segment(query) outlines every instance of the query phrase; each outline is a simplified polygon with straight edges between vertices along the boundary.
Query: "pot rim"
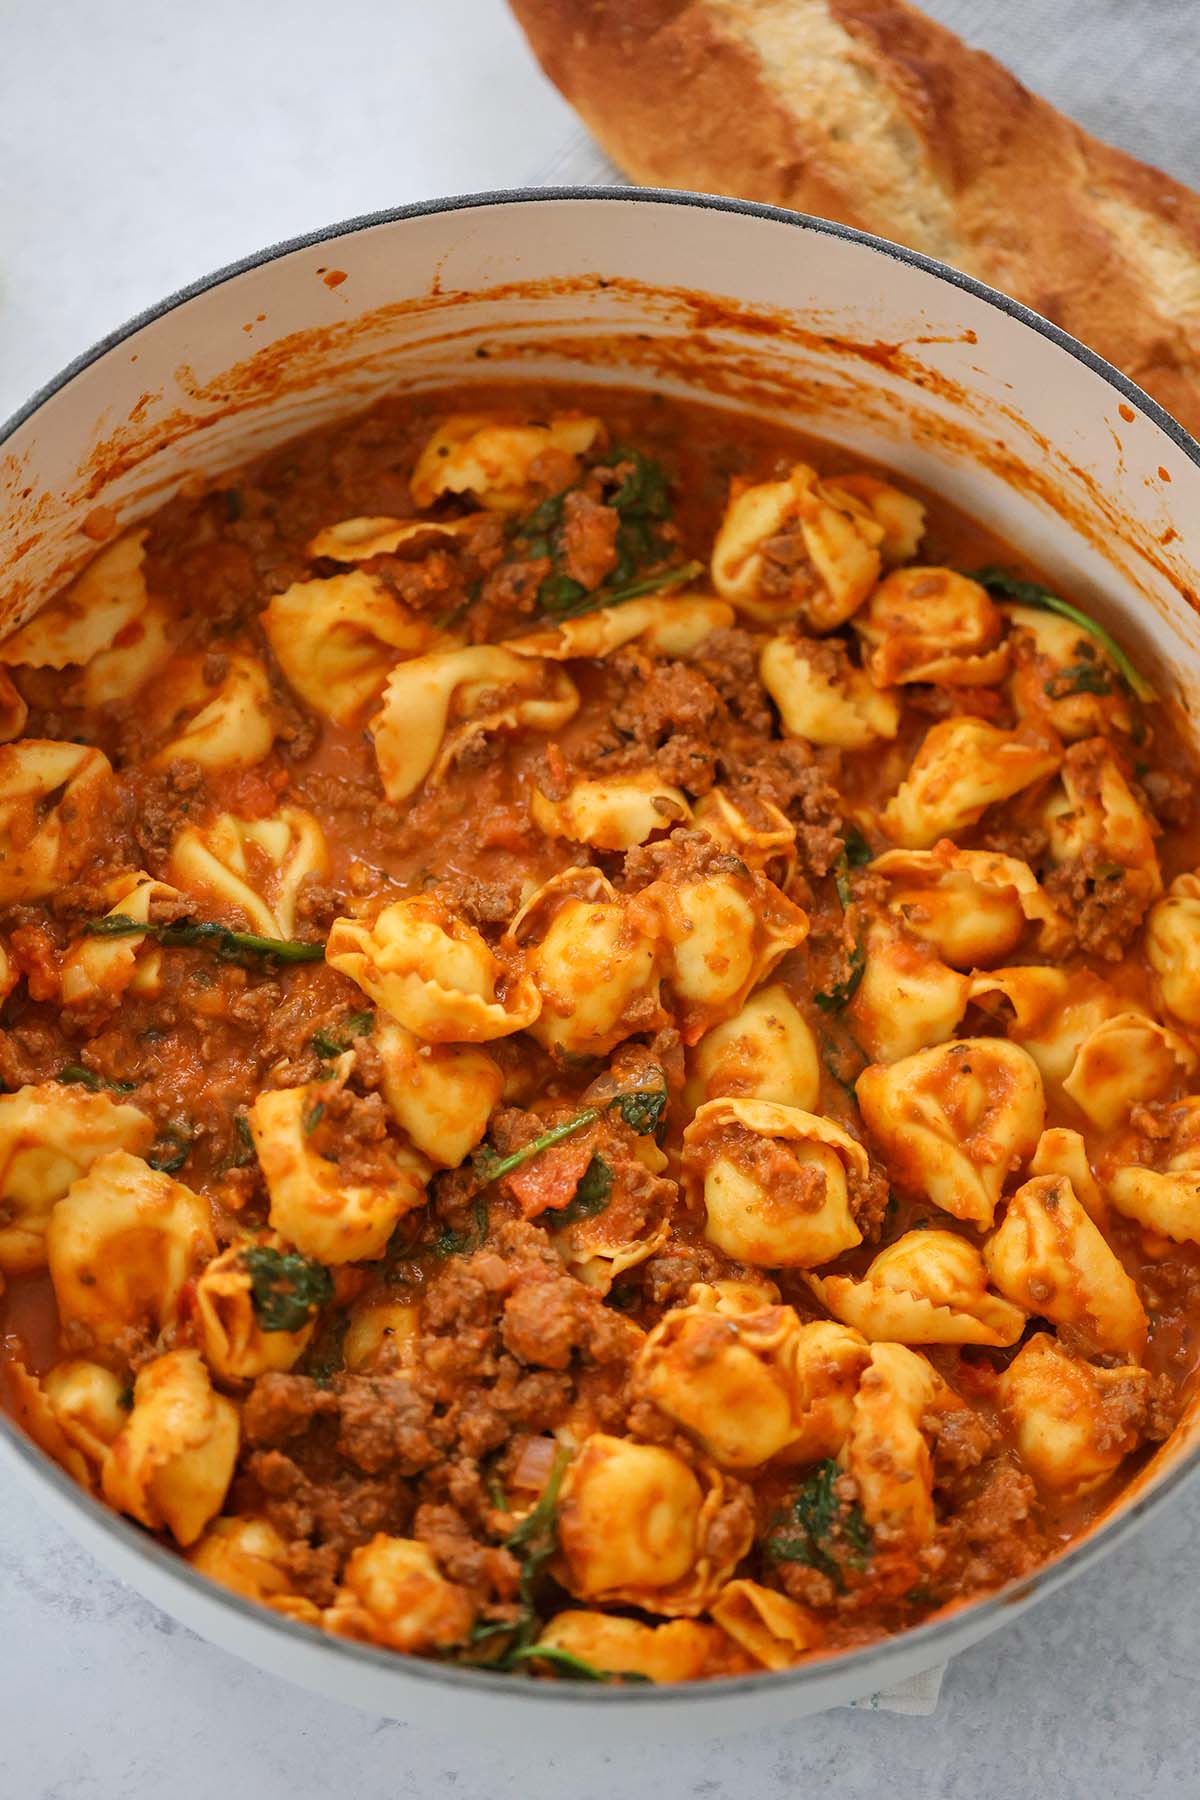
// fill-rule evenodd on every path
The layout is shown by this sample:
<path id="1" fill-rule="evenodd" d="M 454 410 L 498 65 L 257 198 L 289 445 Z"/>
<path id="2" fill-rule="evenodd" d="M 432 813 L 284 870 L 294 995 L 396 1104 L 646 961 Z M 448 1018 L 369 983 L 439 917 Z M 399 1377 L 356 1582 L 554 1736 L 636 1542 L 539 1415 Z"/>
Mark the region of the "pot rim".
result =
<path id="1" fill-rule="evenodd" d="M 406 1655 L 314 1630 L 215 1583 L 195 1570 L 185 1559 L 80 1487 L 0 1409 L 0 1437 L 36 1480 L 49 1482 L 64 1499 L 127 1550 L 155 1563 L 163 1575 L 298 1648 L 352 1660 L 400 1682 L 411 1680 L 497 1696 L 525 1705 L 596 1706 L 710 1705 L 742 1695 L 804 1687 L 840 1672 L 862 1671 L 864 1693 L 887 1684 L 890 1664 L 928 1652 L 920 1667 L 931 1667 L 952 1653 L 965 1625 L 1043 1597 L 1117 1546 L 1200 1471 L 1200 1441 L 1156 1481 L 1033 1572 L 977 1599 L 955 1605 L 941 1617 L 862 1647 L 815 1657 L 795 1667 L 700 1682 L 626 1686 L 513 1680 L 510 1675 Z M 113 349 L 189 301 L 238 277 L 294 253 L 371 228 L 438 214 L 481 208 L 563 201 L 673 205 L 760 218 L 863 245 L 983 301 L 1053 343 L 1098 376 L 1159 429 L 1200 469 L 1200 443 L 1139 386 L 1090 348 L 1027 306 L 936 259 L 856 228 L 781 207 L 727 197 L 672 189 L 561 185 L 485 191 L 417 202 L 361 215 L 278 242 L 220 267 L 143 310 L 76 357 L 0 425 L 0 447 L 78 375 Z"/>

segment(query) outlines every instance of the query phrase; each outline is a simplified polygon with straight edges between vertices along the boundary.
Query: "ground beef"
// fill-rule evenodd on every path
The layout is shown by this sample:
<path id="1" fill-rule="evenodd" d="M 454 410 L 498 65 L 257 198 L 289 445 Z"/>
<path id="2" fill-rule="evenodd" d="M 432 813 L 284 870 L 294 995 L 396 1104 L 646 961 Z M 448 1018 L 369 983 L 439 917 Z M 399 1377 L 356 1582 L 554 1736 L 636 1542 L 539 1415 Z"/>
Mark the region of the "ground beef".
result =
<path id="1" fill-rule="evenodd" d="M 277 1449 L 253 1450 L 245 1460 L 243 1485 L 250 1487 L 246 1498 L 254 1510 L 261 1510 L 289 1544 L 289 1565 L 296 1571 L 313 1567 L 307 1553 L 318 1546 L 327 1552 L 317 1563 L 318 1578 L 328 1579 L 328 1570 L 339 1566 L 352 1549 L 369 1541 L 379 1531 L 405 1536 L 413 1511 L 411 1489 L 401 1476 L 359 1477 L 326 1465 L 314 1480 L 292 1457 Z"/>
<path id="2" fill-rule="evenodd" d="M 347 1183 L 383 1184 L 395 1178 L 394 1147 L 388 1133 L 388 1114 L 383 1100 L 378 1093 L 359 1095 L 346 1088 L 325 1091 L 309 1118 L 315 1121 L 307 1128 L 312 1148 L 327 1161 L 336 1163 L 340 1179 Z"/>
<path id="3" fill-rule="evenodd" d="M 522 878 L 516 875 L 501 881 L 485 880 L 475 876 L 454 873 L 439 875 L 433 885 L 440 896 L 444 898 L 453 911 L 475 925 L 507 924 L 519 907 L 522 893 Z"/>
<path id="4" fill-rule="evenodd" d="M 940 1526 L 935 1543 L 941 1565 L 938 1576 L 948 1592 L 960 1591 L 960 1582 L 970 1588 L 990 1588 L 1026 1573 L 1044 1559 L 1049 1549 L 1036 1524 L 1037 1495 L 1033 1479 L 1006 1457 L 998 1457 L 983 1467 L 977 1490 Z"/>
<path id="5" fill-rule="evenodd" d="M 848 1196 L 851 1213 L 866 1242 L 875 1243 L 880 1238 L 890 1198 L 889 1178 L 883 1166 L 873 1160 L 867 1174 L 863 1177 L 852 1171 L 848 1178 Z"/>
<path id="6" fill-rule="evenodd" d="M 1125 871 L 1117 873 L 1103 851 L 1089 846 L 1082 857 L 1050 870 L 1043 879 L 1043 888 L 1069 921 L 1076 946 L 1084 954 L 1113 962 L 1121 960 L 1129 943 L 1142 922 L 1150 897 L 1145 885 Z"/>
<path id="7" fill-rule="evenodd" d="M 429 1430 L 433 1414 L 432 1402 L 406 1374 L 376 1376 L 342 1374 L 332 1383 L 341 1424 L 336 1448 L 364 1473 L 375 1474 L 392 1465 L 405 1475 L 413 1475 L 436 1461 L 441 1452 Z"/>
<path id="8" fill-rule="evenodd" d="M 256 1378 L 243 1407 L 242 1426 L 245 1442 L 255 1446 L 274 1446 L 306 1432 L 315 1418 L 336 1414 L 338 1407 L 336 1396 L 307 1377 L 290 1373 L 270 1372 Z"/>
<path id="9" fill-rule="evenodd" d="M 515 1599 L 521 1567 L 510 1550 L 477 1542 L 468 1523 L 454 1506 L 425 1504 L 418 1508 L 413 1524 L 413 1535 L 428 1547 L 443 1574 L 469 1591 L 478 1600 Z"/>
<path id="10" fill-rule="evenodd" d="M 659 1252 L 644 1263 L 633 1273 L 639 1278 L 642 1297 L 655 1314 L 685 1302 L 690 1288 L 694 1283 L 709 1283 L 729 1276 L 730 1266 L 720 1254 L 703 1242 L 689 1242 L 674 1235 Z"/>
<path id="11" fill-rule="evenodd" d="M 1140 785 L 1156 819 L 1165 826 L 1180 828 L 1187 825 L 1191 817 L 1193 801 L 1193 782 L 1188 776 L 1177 770 L 1159 768 L 1147 771 L 1142 777 Z"/>
<path id="12" fill-rule="evenodd" d="M 712 687 L 724 703 L 730 714 L 750 732 L 765 739 L 770 737 L 774 727 L 774 717 L 769 699 L 759 677 L 759 661 L 765 636 L 756 637 L 743 628 L 730 628 L 715 632 L 706 637 L 690 659 L 691 665 Z"/>
<path id="13" fill-rule="evenodd" d="M 126 788 L 132 801 L 132 833 L 144 865 L 152 874 L 161 872 L 174 840 L 181 830 L 198 815 L 204 798 L 204 778 L 202 770 L 195 764 L 187 761 L 172 761 L 159 773 L 118 773 L 118 784 Z"/>
<path id="14" fill-rule="evenodd" d="M 615 509 L 599 503 L 583 490 L 573 490 L 566 495 L 563 506 L 561 540 L 565 573 L 588 590 L 596 589 L 617 564 L 616 538 L 620 520 Z"/>
<path id="15" fill-rule="evenodd" d="M 777 805 L 796 826 L 796 845 L 805 868 L 818 878 L 829 873 L 843 848 L 843 818 L 841 796 L 833 784 L 840 772 L 838 752 L 814 752 L 810 746 L 797 738 L 769 743 L 754 761 L 738 765 L 733 784 L 735 794 L 742 783 L 754 794 Z"/>
<path id="16" fill-rule="evenodd" d="M 744 866 L 737 856 L 716 844 L 706 832 L 678 827 L 665 839 L 632 848 L 626 855 L 623 870 L 624 883 L 627 891 L 637 891 L 655 881 L 665 879 L 674 884 L 703 880 L 713 874 L 745 874 Z"/>

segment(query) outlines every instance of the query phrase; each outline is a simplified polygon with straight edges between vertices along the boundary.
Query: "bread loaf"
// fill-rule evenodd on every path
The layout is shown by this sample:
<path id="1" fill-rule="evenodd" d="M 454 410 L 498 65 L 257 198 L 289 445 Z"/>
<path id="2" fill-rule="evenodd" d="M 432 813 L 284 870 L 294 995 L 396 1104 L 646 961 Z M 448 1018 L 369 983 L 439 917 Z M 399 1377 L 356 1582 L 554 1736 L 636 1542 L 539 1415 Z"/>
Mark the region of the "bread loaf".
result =
<path id="1" fill-rule="evenodd" d="M 1200 434 L 1200 197 L 1161 172 L 1102 143 L 1020 84 L 1007 70 L 900 0 L 511 0 L 544 68 L 615 162 L 636 181 L 746 197 L 822 215 L 884 236 L 944 260 L 1029 304 L 1125 370 L 1194 433 Z"/>

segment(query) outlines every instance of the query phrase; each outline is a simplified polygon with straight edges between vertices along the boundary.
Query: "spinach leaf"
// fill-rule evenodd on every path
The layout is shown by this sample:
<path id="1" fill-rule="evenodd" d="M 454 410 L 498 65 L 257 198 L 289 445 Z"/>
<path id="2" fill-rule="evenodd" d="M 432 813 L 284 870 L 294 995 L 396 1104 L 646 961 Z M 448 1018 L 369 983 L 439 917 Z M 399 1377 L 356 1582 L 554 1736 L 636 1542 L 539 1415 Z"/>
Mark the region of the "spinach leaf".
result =
<path id="1" fill-rule="evenodd" d="M 857 1503 L 845 1503 L 835 1491 L 835 1484 L 842 1472 L 833 1458 L 819 1463 L 810 1477 L 793 1495 L 788 1512 L 777 1522 L 780 1528 L 767 1538 L 763 1548 L 770 1559 L 779 1562 L 800 1562 L 828 1576 L 840 1591 L 845 1588 L 844 1569 L 865 1567 L 872 1551 L 873 1535 Z"/>
<path id="2" fill-rule="evenodd" d="M 356 1038 L 369 1035 L 374 1025 L 374 1014 L 368 1010 L 349 1015 L 339 1028 L 320 1027 L 311 1037 L 311 1047 L 317 1055 L 331 1061 L 351 1047 Z"/>
<path id="3" fill-rule="evenodd" d="M 600 1155 L 593 1155 L 576 1188 L 573 1198 L 554 1215 L 556 1224 L 569 1225 L 597 1216 L 609 1203 L 613 1185 L 613 1172 L 609 1164 Z"/>
<path id="4" fill-rule="evenodd" d="M 506 1666 L 511 1667 L 523 1661 L 543 1661 L 577 1679 L 601 1683 L 648 1683 L 652 1678 L 638 1671 L 610 1671 L 602 1670 L 561 1647 L 533 1642 L 513 1649 L 506 1660 Z"/>
<path id="5" fill-rule="evenodd" d="M 60 1083 L 70 1085 L 80 1085 L 92 1092 L 107 1091 L 120 1094 L 127 1094 L 135 1091 L 137 1083 L 112 1081 L 79 1064 L 67 1064 L 60 1069 L 53 1079 Z"/>
<path id="6" fill-rule="evenodd" d="M 1069 620 L 1098 642 L 1114 663 L 1133 696 L 1144 703 L 1156 699 L 1154 687 L 1139 672 L 1122 648 L 1107 630 L 1085 613 L 1038 584 L 1024 581 L 997 567 L 988 567 L 973 573 L 972 577 L 990 593 L 1013 599 L 1023 605 L 1053 612 Z"/>
<path id="7" fill-rule="evenodd" d="M 261 958 L 287 963 L 310 962 L 324 960 L 325 944 L 279 939 L 236 931 L 214 922 L 167 924 L 144 923 L 115 912 L 86 922 L 82 928 L 85 935 L 105 938 L 135 935 L 147 935 L 164 947 L 210 948 L 221 960 L 252 967 Z"/>
<path id="8" fill-rule="evenodd" d="M 333 1281 L 328 1269 L 315 1260 L 295 1251 L 283 1252 L 269 1246 L 251 1246 L 242 1252 L 241 1261 L 250 1278 L 252 1302 L 259 1326 L 263 1332 L 300 1331 L 333 1296 Z"/>

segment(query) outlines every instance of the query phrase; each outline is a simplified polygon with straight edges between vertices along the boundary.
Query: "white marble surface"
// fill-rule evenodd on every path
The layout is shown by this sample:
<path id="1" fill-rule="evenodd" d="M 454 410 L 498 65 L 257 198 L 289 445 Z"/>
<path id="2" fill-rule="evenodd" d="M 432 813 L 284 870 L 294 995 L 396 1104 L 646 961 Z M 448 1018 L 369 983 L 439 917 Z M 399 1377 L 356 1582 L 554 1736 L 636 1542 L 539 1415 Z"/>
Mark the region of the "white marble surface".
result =
<path id="1" fill-rule="evenodd" d="M 609 1796 L 775 1800 L 821 1791 L 843 1800 L 1016 1800 L 1177 1800 L 1196 1795 L 1200 1721 L 1200 1483 L 1139 1538 L 1079 1583 L 951 1666 L 937 1713 L 927 1720 L 838 1712 L 762 1737 L 630 1753 L 597 1741 L 569 1755 L 504 1758 L 484 1741 L 434 1741 L 418 1724 L 388 1723 L 314 1699 L 205 1645 L 101 1571 L 18 1491 L 0 1495 L 0 1800 L 208 1800 L 221 1793 L 264 1800 L 320 1800 L 337 1791 L 361 1800 L 609 1800 Z M 349 215 L 439 193 L 593 175 L 572 116 L 533 68 L 500 0 L 255 0 L 176 0 L 0 0 L 0 417 L 94 339 L 181 283 L 271 241 Z M 1024 78 L 1127 147 L 1200 184 L 1200 134 L 1194 109 L 1200 51 L 1196 0 L 935 0 L 929 9 L 1007 59 Z"/>

